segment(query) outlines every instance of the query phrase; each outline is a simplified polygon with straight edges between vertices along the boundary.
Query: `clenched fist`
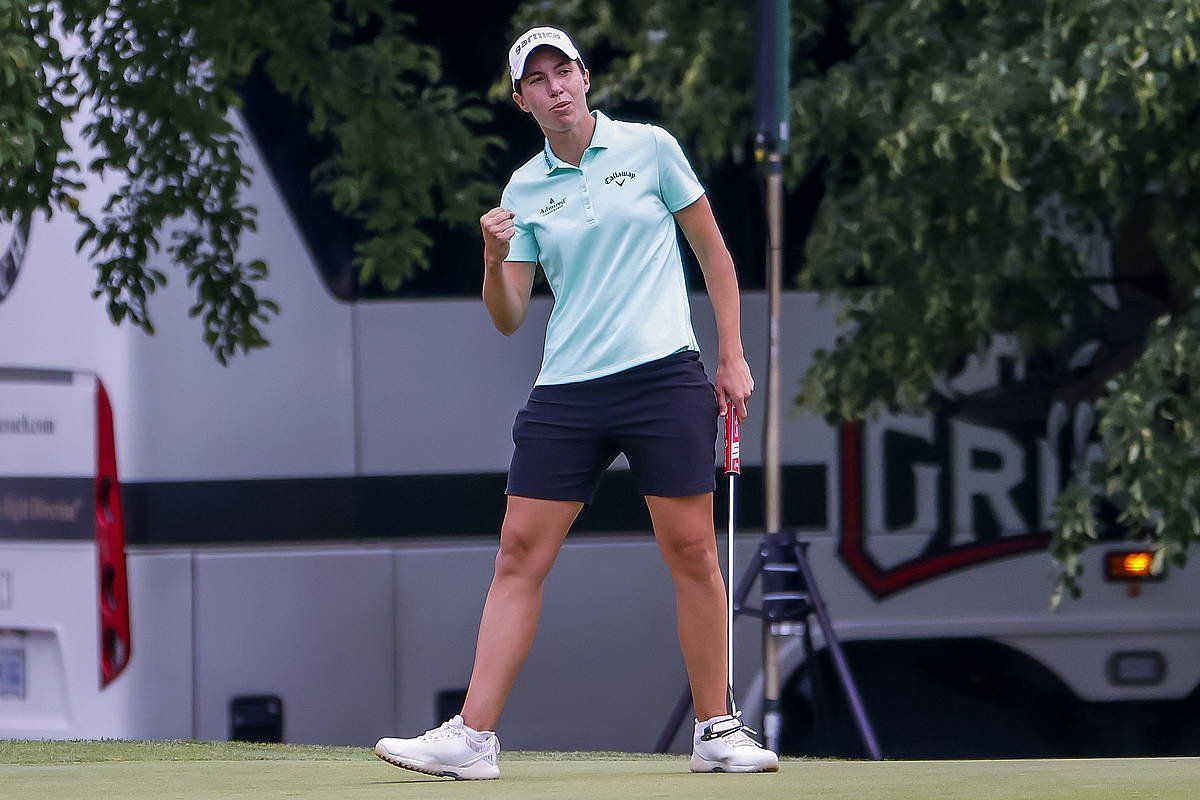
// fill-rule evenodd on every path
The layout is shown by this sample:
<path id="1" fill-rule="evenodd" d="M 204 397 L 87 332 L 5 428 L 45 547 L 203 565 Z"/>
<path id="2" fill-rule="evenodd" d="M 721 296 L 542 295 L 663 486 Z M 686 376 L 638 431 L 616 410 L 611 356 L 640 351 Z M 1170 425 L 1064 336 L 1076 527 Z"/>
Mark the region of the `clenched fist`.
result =
<path id="1" fill-rule="evenodd" d="M 515 217 L 514 213 L 501 207 L 496 207 L 484 214 L 480 219 L 481 228 L 484 241 L 484 258 L 486 263 L 493 264 L 501 262 L 509 255 L 510 241 L 515 234 L 514 221 Z"/>

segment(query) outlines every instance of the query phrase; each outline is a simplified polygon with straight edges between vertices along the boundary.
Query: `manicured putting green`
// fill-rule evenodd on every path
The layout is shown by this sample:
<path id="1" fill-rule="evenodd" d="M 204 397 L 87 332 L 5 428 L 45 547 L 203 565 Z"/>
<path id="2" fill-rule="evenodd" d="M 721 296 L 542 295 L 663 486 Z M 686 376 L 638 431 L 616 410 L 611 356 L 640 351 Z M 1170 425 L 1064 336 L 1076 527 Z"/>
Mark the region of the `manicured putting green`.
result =
<path id="1" fill-rule="evenodd" d="M 492 800 L 572 800 L 654 798 L 698 800 L 736 796 L 762 800 L 875 800 L 927 800 L 931 798 L 962 798 L 966 800 L 1138 800 L 1194 800 L 1200 796 L 1200 758 L 977 761 L 881 762 L 784 759 L 779 774 L 755 775 L 690 774 L 685 757 L 610 753 L 503 753 L 501 763 L 505 775 L 500 781 L 456 782 L 401 770 L 379 761 L 366 749 L 229 743 L 104 741 L 100 742 L 0 742 L 0 795 L 7 800 L 75 800 L 82 798 L 244 800 L 412 798 L 488 798 Z"/>

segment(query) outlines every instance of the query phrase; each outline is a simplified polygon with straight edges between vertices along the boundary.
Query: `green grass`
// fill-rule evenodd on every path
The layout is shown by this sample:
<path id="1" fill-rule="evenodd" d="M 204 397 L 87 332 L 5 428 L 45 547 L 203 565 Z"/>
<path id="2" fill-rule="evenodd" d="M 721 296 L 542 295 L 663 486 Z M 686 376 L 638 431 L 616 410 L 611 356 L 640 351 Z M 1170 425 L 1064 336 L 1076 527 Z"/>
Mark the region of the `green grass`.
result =
<path id="1" fill-rule="evenodd" d="M 180 741 L 134 742 L 108 740 L 67 742 L 0 742 L 0 796 L 6 800 L 105 800 L 164 800 L 171 797 L 189 800 L 283 800 L 293 798 L 320 800 L 369 800 L 373 798 L 487 798 L 491 800 L 577 800 L 662 798 L 669 800 L 744 797 L 753 800 L 933 800 L 1141 800 L 1194 800 L 1200 796 L 1200 758 L 988 761 L 875 762 L 785 759 L 777 775 L 695 775 L 687 771 L 687 757 L 613 753 L 503 752 L 501 781 L 455 782 L 401 770 L 379 761 L 365 748 Z"/>
<path id="2" fill-rule="evenodd" d="M 339 747 L 312 745 L 180 740 L 133 741 L 123 740 L 70 740 L 66 741 L 0 740 L 0 765 L 37 765 L 161 761 L 169 762 L 190 761 L 360 761 L 381 764 L 369 748 Z M 503 762 L 516 761 L 675 761 L 679 756 L 637 753 L 593 752 L 503 751 Z"/>
<path id="3" fill-rule="evenodd" d="M 376 759 L 370 750 L 361 748 L 294 745 L 257 744 L 238 742 L 215 742 L 184 740 L 140 741 L 104 740 L 39 741 L 0 741 L 0 765 L 21 765 L 89 764 L 115 762 L 245 761 L 370 761 Z"/>

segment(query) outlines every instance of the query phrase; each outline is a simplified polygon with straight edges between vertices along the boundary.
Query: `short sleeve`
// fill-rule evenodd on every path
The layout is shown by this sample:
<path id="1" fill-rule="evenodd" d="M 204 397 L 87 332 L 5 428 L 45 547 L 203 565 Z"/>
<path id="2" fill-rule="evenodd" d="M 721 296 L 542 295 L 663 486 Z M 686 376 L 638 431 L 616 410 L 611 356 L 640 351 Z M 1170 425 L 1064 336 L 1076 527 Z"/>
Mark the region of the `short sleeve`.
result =
<path id="1" fill-rule="evenodd" d="M 673 213 L 688 206 L 699 198 L 705 191 L 678 142 L 668 131 L 656 126 L 652 126 L 656 142 L 659 183 L 659 195 L 667 209 Z"/>
<path id="2" fill-rule="evenodd" d="M 506 186 L 501 199 L 501 207 L 514 212 L 514 224 L 515 232 L 509 243 L 509 255 L 503 260 L 514 262 L 538 262 L 540 257 L 540 250 L 535 236 L 523 217 L 522 211 L 513 205 L 510 193 Z"/>

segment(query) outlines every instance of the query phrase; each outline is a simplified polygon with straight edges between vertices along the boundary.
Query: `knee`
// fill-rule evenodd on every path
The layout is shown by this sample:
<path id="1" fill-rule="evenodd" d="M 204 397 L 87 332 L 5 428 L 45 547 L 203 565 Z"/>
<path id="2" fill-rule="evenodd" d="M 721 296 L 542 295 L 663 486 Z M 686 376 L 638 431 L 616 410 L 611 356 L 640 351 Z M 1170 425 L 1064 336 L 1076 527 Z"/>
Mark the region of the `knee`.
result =
<path id="1" fill-rule="evenodd" d="M 694 581 L 707 581 L 719 576 L 719 568 L 714 541 L 699 535 L 673 537 L 663 549 L 669 569 L 676 580 L 683 579 Z"/>
<path id="2" fill-rule="evenodd" d="M 507 521 L 502 527 L 500 544 L 495 563 L 495 574 L 499 577 L 515 577 L 540 582 L 546 577 L 555 557 L 555 550 L 543 542 L 536 531 L 527 526 Z"/>

